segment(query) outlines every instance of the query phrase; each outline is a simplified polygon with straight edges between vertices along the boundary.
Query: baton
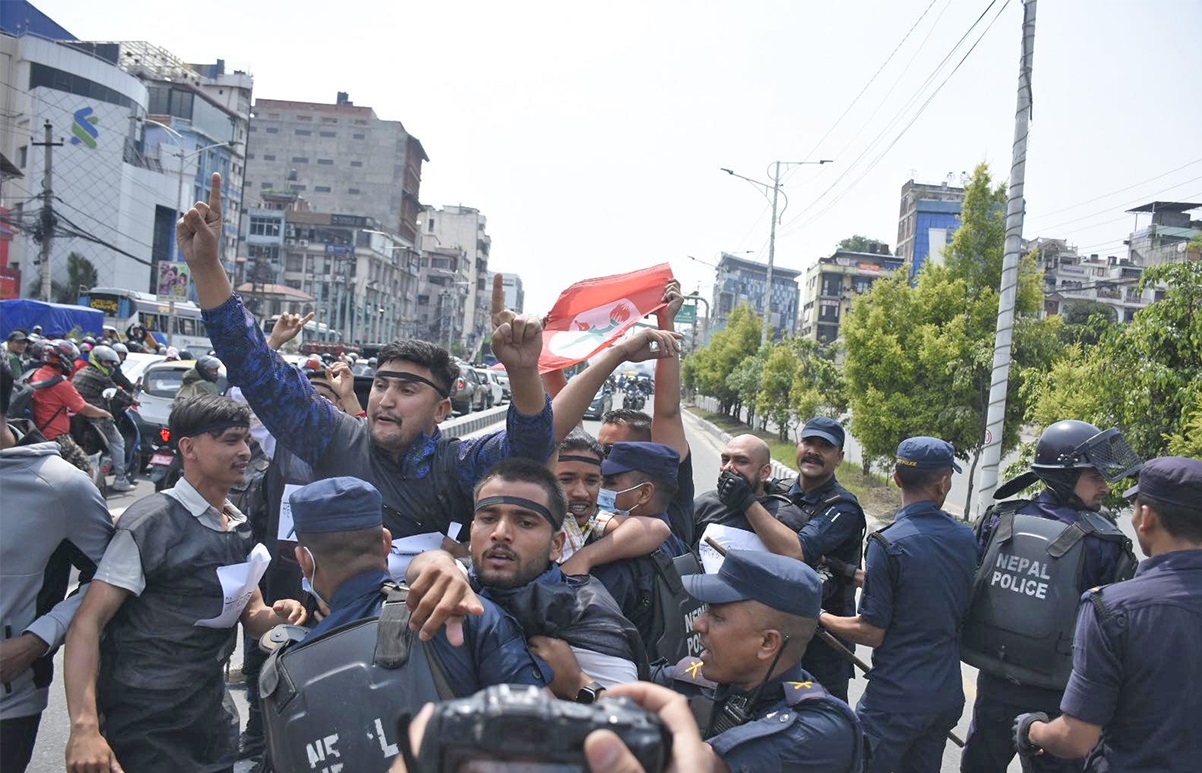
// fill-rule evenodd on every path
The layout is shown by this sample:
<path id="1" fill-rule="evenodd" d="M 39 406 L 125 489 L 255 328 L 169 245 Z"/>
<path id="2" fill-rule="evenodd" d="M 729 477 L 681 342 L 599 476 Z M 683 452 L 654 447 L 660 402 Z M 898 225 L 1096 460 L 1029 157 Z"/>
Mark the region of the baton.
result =
<path id="1" fill-rule="evenodd" d="M 871 671 L 871 667 L 822 626 L 818 624 L 816 631 L 817 637 L 833 649 L 842 657 L 861 669 L 866 674 Z M 705 537 L 705 542 L 723 557 L 727 553 L 726 549 L 711 537 Z M 947 736 L 958 748 L 964 748 L 965 742 L 953 731 L 949 730 Z"/>

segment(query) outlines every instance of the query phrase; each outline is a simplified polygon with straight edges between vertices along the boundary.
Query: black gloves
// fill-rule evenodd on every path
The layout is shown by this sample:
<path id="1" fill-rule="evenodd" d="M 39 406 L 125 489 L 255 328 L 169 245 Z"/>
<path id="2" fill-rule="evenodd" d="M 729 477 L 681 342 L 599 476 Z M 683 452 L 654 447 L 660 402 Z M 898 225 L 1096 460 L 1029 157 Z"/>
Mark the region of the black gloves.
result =
<path id="1" fill-rule="evenodd" d="M 721 473 L 718 482 L 717 493 L 719 499 L 731 512 L 744 513 L 759 500 L 749 480 L 738 472 L 728 470 Z"/>
<path id="2" fill-rule="evenodd" d="M 1033 769 L 1029 763 L 1032 758 L 1043 753 L 1043 749 L 1031 743 L 1029 736 L 1030 727 L 1033 722 L 1049 722 L 1048 714 L 1041 712 L 1019 714 L 1013 723 L 1014 742 L 1024 773 Z"/>

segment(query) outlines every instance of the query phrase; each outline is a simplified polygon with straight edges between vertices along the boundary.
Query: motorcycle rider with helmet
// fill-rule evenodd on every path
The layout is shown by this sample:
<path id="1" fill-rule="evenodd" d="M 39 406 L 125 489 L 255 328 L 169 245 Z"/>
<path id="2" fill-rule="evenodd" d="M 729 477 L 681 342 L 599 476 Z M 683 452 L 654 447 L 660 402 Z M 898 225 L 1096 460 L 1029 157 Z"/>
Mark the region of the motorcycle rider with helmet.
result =
<path id="1" fill-rule="evenodd" d="M 120 389 L 114 378 L 114 373 L 120 373 L 120 357 L 110 346 L 96 345 L 88 355 L 88 366 L 76 372 L 72 379 L 72 383 L 81 396 L 92 406 L 104 409 L 110 404 L 103 393 L 111 388 L 117 391 L 114 399 L 125 405 L 133 404 L 133 398 L 124 389 Z M 112 416 L 108 418 L 90 418 L 89 422 L 104 439 L 108 448 L 115 480 L 110 489 L 116 492 L 130 491 L 133 487 L 126 464 L 126 451 L 124 439 Z"/>

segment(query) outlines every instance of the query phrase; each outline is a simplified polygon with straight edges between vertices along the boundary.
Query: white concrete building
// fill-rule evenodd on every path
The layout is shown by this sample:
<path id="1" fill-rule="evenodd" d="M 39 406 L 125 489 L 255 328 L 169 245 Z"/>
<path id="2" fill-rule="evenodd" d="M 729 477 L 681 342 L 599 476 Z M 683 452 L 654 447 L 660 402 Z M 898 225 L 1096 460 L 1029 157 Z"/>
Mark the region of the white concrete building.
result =
<path id="1" fill-rule="evenodd" d="M 20 268 L 20 292 L 25 295 L 38 273 L 39 244 L 32 238 L 40 210 L 45 149 L 32 144 L 44 141 L 44 124 L 50 124 L 52 141 L 64 143 L 53 148 L 52 186 L 57 223 L 50 256 L 53 279 L 66 281 L 66 255 L 75 251 L 89 260 L 98 271 L 100 285 L 152 290 L 152 261 L 169 258 L 173 249 L 177 175 L 146 157 L 142 142 L 149 95 L 146 85 L 108 60 L 81 49 L 76 42 L 56 42 L 24 29 L 20 34 L 0 33 L 0 114 L 3 118 L 0 150 L 24 175 L 7 180 L 0 195 L 0 207 L 7 208 L 15 233 L 8 255 L 10 267 Z"/>
<path id="2" fill-rule="evenodd" d="M 450 205 L 440 209 L 429 206 L 423 208 L 420 219 L 423 259 L 423 263 L 430 263 L 427 254 L 436 251 L 461 251 L 465 258 L 457 268 L 457 273 L 462 277 L 458 281 L 466 282 L 466 298 L 464 302 L 462 324 L 457 326 L 459 340 L 469 352 L 473 352 L 491 333 L 490 311 L 491 299 L 488 264 L 492 238 L 486 232 L 487 219 L 478 209 L 459 205 Z"/>

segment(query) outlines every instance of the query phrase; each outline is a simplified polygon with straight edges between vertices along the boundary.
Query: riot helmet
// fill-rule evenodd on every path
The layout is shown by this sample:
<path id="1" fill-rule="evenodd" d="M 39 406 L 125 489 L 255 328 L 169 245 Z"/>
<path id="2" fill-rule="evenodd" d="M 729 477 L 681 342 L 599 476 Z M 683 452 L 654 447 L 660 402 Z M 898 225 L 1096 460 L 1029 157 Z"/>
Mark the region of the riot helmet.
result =
<path id="1" fill-rule="evenodd" d="M 206 381 L 215 383 L 218 378 L 220 369 L 223 367 L 223 363 L 217 357 L 209 355 L 204 355 L 198 359 L 195 368 Z"/>
<path id="2" fill-rule="evenodd" d="M 98 345 L 93 348 L 88 357 L 89 364 L 107 375 L 111 375 L 114 368 L 119 368 L 120 364 L 120 359 L 116 351 L 112 348 L 108 346 Z"/>
<path id="3" fill-rule="evenodd" d="M 1041 435 L 1037 445 L 1032 471 L 1063 504 L 1080 508 L 1082 504 L 1074 492 L 1083 469 L 1095 468 L 1108 482 L 1113 483 L 1137 473 L 1142 466 L 1141 461 L 1116 427 L 1103 431 L 1091 423 L 1075 420 L 1064 420 L 1047 427 Z"/>
<path id="4" fill-rule="evenodd" d="M 79 348 L 72 341 L 65 339 L 59 339 L 44 343 L 41 350 L 42 362 L 56 368 L 65 375 L 69 375 L 74 367 L 74 361 L 79 358 L 80 354 Z"/>
<path id="5" fill-rule="evenodd" d="M 119 343 L 114 343 L 112 348 L 118 355 L 121 362 L 124 362 L 129 353 L 129 349 L 125 344 Z"/>

